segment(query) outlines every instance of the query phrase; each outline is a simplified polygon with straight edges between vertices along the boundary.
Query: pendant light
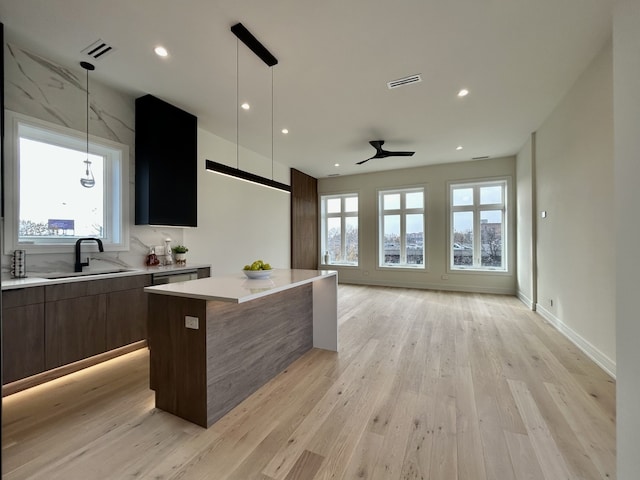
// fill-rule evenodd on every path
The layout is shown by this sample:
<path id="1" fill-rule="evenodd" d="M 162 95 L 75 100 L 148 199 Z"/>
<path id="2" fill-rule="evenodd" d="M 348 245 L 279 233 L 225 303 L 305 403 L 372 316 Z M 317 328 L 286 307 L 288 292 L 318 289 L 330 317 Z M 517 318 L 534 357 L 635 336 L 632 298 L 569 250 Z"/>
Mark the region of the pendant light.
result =
<path id="1" fill-rule="evenodd" d="M 86 158 L 83 163 L 85 163 L 85 176 L 81 177 L 80 180 L 81 185 L 86 188 L 92 188 L 95 184 L 95 180 L 91 168 L 91 162 L 89 159 L 89 110 L 90 106 L 89 101 L 89 71 L 92 71 L 96 68 L 90 63 L 82 61 L 79 65 L 86 70 Z"/>
<path id="2" fill-rule="evenodd" d="M 278 63 L 277 58 L 271 54 L 263 44 L 240 23 L 231 26 L 231 30 L 240 42 L 241 41 L 267 65 L 271 70 L 271 179 L 267 178 L 248 172 L 239 169 L 238 150 L 239 152 L 238 123 L 238 119 L 236 116 L 236 168 L 217 162 L 210 160 L 206 160 L 206 169 L 213 172 L 290 193 L 292 188 L 288 185 L 274 180 L 273 139 L 273 71 L 272 67 Z M 236 40 L 236 61 L 238 57 L 238 44 Z M 236 63 L 236 82 L 238 82 L 238 68 Z M 238 90 L 236 87 L 236 106 L 238 102 Z"/>

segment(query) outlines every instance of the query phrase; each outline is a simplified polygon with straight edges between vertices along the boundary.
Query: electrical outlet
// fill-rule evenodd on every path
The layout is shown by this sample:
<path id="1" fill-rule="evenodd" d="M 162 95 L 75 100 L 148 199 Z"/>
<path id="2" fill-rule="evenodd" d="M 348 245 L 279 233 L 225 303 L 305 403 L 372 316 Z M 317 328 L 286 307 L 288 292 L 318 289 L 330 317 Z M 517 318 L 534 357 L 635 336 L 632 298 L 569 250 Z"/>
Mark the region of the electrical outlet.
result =
<path id="1" fill-rule="evenodd" d="M 199 318 L 197 317 L 189 316 L 185 316 L 185 327 L 191 329 L 199 329 Z"/>
<path id="2" fill-rule="evenodd" d="M 156 255 L 166 255 L 165 248 L 165 246 L 155 246 L 154 248 Z"/>
<path id="3" fill-rule="evenodd" d="M 445 274 L 443 275 L 441 275 L 441 279 L 444 280 L 448 280 L 449 278 L 449 276 Z"/>

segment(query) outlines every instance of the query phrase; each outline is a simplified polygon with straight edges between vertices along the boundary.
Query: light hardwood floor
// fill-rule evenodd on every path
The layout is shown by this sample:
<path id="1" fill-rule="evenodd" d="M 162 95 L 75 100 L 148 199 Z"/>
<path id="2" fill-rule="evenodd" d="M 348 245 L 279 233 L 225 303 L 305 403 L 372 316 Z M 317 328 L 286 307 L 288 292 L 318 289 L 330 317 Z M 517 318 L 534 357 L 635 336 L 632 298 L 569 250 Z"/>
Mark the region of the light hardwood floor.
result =
<path id="1" fill-rule="evenodd" d="M 288 480 L 345 479 L 516 480 L 615 479 L 615 382 L 551 327 L 513 297 L 341 285 L 339 291 L 340 353 L 312 350 L 207 430 L 154 408 L 153 392 L 148 389 L 148 355 L 146 349 L 3 399 L 3 479 L 187 479 Z"/>

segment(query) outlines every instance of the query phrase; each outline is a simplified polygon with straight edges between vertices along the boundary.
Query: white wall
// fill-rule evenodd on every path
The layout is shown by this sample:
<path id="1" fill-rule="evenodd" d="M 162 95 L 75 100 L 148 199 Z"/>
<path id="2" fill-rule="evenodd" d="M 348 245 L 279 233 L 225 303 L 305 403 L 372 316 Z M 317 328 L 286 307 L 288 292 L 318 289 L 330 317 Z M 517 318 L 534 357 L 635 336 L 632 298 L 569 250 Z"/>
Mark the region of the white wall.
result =
<path id="1" fill-rule="evenodd" d="M 534 197 L 533 193 L 534 183 L 534 134 L 527 141 L 516 157 L 517 197 L 517 210 L 516 214 L 517 222 L 517 295 L 530 308 L 535 308 L 535 299 L 534 268 L 535 260 L 534 223 L 536 219 L 533 207 Z"/>
<path id="2" fill-rule="evenodd" d="M 640 387 L 640 317 L 638 306 L 638 297 L 640 290 L 640 255 L 634 251 L 640 235 L 640 216 L 638 212 L 640 205 L 638 197 L 640 177 L 640 61 L 640 3 L 636 0 L 617 0 L 614 13 L 613 64 L 614 85 L 616 232 L 617 257 L 616 262 L 616 274 L 611 281 L 616 281 L 617 353 L 617 478 L 621 480 L 637 479 L 640 471 L 640 415 L 639 411 Z"/>
<path id="3" fill-rule="evenodd" d="M 511 270 L 509 274 L 448 271 L 447 231 L 448 227 L 447 202 L 447 182 L 510 176 L 511 184 L 508 201 L 511 206 L 508 222 L 510 239 L 515 239 L 515 157 L 508 157 L 481 161 L 466 162 L 348 176 L 319 179 L 318 186 L 319 194 L 358 192 L 360 229 L 359 244 L 359 268 L 350 267 L 330 266 L 339 271 L 340 282 L 465 291 L 516 294 L 516 285 L 515 243 L 512 243 L 508 260 Z M 381 188 L 425 185 L 427 198 L 427 271 L 397 271 L 377 268 L 377 191 Z"/>
<path id="4" fill-rule="evenodd" d="M 290 268 L 290 194 L 206 171 L 205 160 L 210 160 L 236 167 L 236 145 L 199 128 L 198 135 L 198 228 L 185 230 L 185 243 L 189 248 L 189 262 L 211 264 L 213 273 L 239 273 L 244 265 L 258 259 L 268 262 L 275 268 Z M 241 169 L 271 178 L 271 161 L 247 151 L 242 151 Z M 289 184 L 288 169 L 274 162 L 274 180 Z"/>
<path id="5" fill-rule="evenodd" d="M 610 43 L 596 57 L 537 132 L 535 150 L 537 210 L 547 212 L 547 218 L 537 218 L 537 310 L 586 351 L 608 371 L 615 374 L 616 353 L 615 334 L 615 264 L 613 157 L 613 92 L 612 49 Z"/>

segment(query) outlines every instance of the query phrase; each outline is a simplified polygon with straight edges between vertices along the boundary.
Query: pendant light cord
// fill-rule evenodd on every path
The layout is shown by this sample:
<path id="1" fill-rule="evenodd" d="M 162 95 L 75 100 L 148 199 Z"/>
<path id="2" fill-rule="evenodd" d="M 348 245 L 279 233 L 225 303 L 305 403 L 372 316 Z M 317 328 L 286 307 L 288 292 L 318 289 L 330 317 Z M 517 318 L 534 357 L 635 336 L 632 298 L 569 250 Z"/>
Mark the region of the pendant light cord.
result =
<path id="1" fill-rule="evenodd" d="M 271 166 L 271 175 L 273 181 L 274 179 L 274 79 L 274 73 L 273 67 L 270 67 L 271 71 L 271 161 L 272 165 Z"/>
<path id="2" fill-rule="evenodd" d="M 87 162 L 89 162 L 89 69 L 86 69 L 86 142 Z M 87 163 L 87 176 L 88 174 L 89 163 Z"/>
<path id="3" fill-rule="evenodd" d="M 239 107 L 240 109 L 239 102 L 239 48 L 238 39 L 236 39 L 236 109 L 236 168 L 239 169 Z"/>

